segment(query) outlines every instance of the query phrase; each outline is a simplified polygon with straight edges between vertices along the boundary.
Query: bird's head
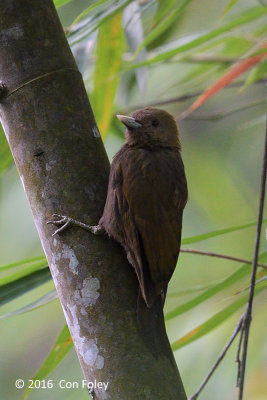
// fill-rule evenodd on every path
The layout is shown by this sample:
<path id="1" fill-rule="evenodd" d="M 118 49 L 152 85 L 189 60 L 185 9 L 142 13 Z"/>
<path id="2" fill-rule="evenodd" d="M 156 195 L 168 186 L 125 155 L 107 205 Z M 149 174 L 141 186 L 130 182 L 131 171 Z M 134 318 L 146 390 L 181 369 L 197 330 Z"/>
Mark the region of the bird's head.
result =
<path id="1" fill-rule="evenodd" d="M 167 111 L 151 107 L 147 107 L 142 109 L 135 111 L 131 117 L 122 115 L 117 115 L 117 117 L 126 127 L 126 143 L 130 145 L 148 145 L 151 147 L 175 147 L 181 149 L 178 130 L 176 122 L 172 115 L 167 112 Z"/>

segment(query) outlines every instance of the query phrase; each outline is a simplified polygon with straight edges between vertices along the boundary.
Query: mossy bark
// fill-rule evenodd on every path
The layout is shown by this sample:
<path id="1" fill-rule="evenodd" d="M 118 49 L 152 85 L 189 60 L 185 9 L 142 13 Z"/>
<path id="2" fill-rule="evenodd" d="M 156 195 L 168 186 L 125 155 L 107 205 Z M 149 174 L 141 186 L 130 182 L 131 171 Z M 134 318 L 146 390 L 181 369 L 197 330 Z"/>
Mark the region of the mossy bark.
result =
<path id="1" fill-rule="evenodd" d="M 34 219 L 72 336 L 85 378 L 89 381 L 110 383 L 107 390 L 99 388 L 95 390 L 95 399 L 129 400 L 134 399 L 164 399 L 186 400 L 186 395 L 167 338 L 160 304 L 156 304 L 152 310 L 148 310 L 138 295 L 137 279 L 120 246 L 106 237 L 96 237 L 81 229 L 73 227 L 62 234 L 52 238 L 54 227 L 46 223 L 54 213 L 65 214 L 89 224 L 97 224 L 103 210 L 109 173 L 109 164 L 80 75 L 51 0 L 0 0 L 0 79 L 5 86 L 0 103 L 0 117 L 22 182 L 31 207 Z"/>

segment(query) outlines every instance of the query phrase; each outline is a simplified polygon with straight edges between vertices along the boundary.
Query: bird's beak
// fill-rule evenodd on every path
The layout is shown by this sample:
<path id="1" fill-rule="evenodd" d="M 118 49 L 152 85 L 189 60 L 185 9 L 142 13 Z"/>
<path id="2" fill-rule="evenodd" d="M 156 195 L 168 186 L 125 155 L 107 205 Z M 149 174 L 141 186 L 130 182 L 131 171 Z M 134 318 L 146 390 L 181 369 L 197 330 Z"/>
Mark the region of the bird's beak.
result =
<path id="1" fill-rule="evenodd" d="M 141 126 L 143 125 L 138 122 L 132 117 L 121 115 L 116 115 L 117 117 L 126 127 L 131 128 L 138 128 L 143 127 Z"/>

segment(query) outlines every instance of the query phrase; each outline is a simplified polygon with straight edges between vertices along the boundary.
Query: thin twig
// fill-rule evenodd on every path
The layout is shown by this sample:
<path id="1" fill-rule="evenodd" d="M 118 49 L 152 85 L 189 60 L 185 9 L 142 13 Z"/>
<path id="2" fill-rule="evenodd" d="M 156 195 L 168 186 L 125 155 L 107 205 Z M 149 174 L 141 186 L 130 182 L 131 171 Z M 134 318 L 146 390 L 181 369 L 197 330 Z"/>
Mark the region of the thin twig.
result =
<path id="1" fill-rule="evenodd" d="M 209 380 L 223 359 L 232 343 L 240 330 L 243 323 L 243 316 L 242 316 L 239 321 L 235 328 L 231 337 L 229 340 L 221 353 L 210 371 L 197 390 L 188 400 L 196 400 L 203 389 L 206 385 Z"/>
<path id="2" fill-rule="evenodd" d="M 239 332 L 240 332 L 236 361 L 238 364 L 238 372 L 237 381 L 239 388 L 239 400 L 243 400 L 244 380 L 246 363 L 249 331 L 251 319 L 252 309 L 256 279 L 256 275 L 258 263 L 258 258 L 262 223 L 263 215 L 265 192 L 267 165 L 267 120 L 266 122 L 265 143 L 261 181 L 261 188 L 257 227 L 255 243 L 254 256 L 252 264 L 252 269 L 250 291 L 246 309 L 244 313 L 239 320 L 232 335 L 207 376 L 198 389 L 188 400 L 196 400 L 203 389 L 219 365 Z M 206 252 L 190 249 L 181 249 L 182 252 L 190 252 L 198 254 L 230 259 L 241 262 L 250 263 L 246 260 L 210 252 Z"/>
<path id="3" fill-rule="evenodd" d="M 151 101 L 151 102 L 132 105 L 124 109 L 120 109 L 115 112 L 115 114 L 123 114 L 129 112 L 129 111 L 138 109 L 150 106 L 160 106 L 174 103 L 183 102 L 194 97 L 201 95 L 204 91 L 196 91 L 198 92 L 194 92 L 175 97 L 165 99 L 161 100 Z M 228 89 L 236 87 L 242 87 L 245 82 L 243 79 L 242 81 L 234 82 L 225 87 L 224 89 Z M 259 84 L 266 83 L 267 79 L 262 79 L 252 83 L 255 84 Z"/>
<path id="4" fill-rule="evenodd" d="M 219 258 L 226 259 L 251 265 L 251 261 L 241 258 L 231 256 L 222 254 L 221 253 L 217 253 L 205 251 L 192 249 L 182 249 L 184 248 L 180 249 L 180 252 L 187 253 L 189 253 L 201 255 L 214 257 Z M 257 265 L 265 269 L 267 269 L 267 265 L 259 263 Z"/>
<path id="5" fill-rule="evenodd" d="M 248 342 L 250 327 L 251 320 L 252 316 L 252 310 L 254 294 L 256 278 L 257 266 L 260 243 L 260 239 L 262 226 L 264 204 L 265 192 L 266 181 L 267 163 L 267 122 L 266 120 L 265 140 L 263 161 L 262 168 L 260 196 L 257 227 L 255 241 L 254 256 L 252 266 L 250 291 L 246 309 L 244 316 L 243 325 L 241 329 L 245 332 L 241 340 L 240 338 L 241 345 L 240 345 L 242 353 L 241 358 L 240 368 L 238 372 L 240 377 L 238 384 L 239 388 L 239 395 L 238 399 L 241 400 L 243 399 L 245 373 L 247 356 Z"/>
<path id="6" fill-rule="evenodd" d="M 241 347 L 243 339 L 244 331 L 245 330 L 241 329 L 240 336 L 239 340 L 237 353 L 236 356 L 236 362 L 238 367 L 237 378 L 237 386 L 239 385 L 240 377 L 241 359 L 240 361 Z M 243 325 L 243 320 L 242 323 Z"/>

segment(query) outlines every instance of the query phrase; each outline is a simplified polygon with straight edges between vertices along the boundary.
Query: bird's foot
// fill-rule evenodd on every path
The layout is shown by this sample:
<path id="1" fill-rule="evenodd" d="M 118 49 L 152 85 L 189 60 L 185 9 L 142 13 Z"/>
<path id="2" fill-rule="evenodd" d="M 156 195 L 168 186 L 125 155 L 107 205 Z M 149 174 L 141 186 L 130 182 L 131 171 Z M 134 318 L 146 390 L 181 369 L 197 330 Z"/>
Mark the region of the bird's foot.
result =
<path id="1" fill-rule="evenodd" d="M 105 233 L 104 229 L 100 226 L 98 225 L 94 226 L 88 225 L 74 219 L 67 216 L 56 214 L 52 214 L 53 220 L 51 220 L 47 221 L 47 224 L 53 224 L 60 227 L 54 232 L 52 236 L 54 236 L 66 230 L 68 227 L 73 226 L 77 226 L 82 228 L 96 235 L 101 235 Z"/>
<path id="2" fill-rule="evenodd" d="M 52 214 L 53 220 L 51 220 L 47 221 L 47 224 L 52 224 L 57 226 L 61 226 L 51 235 L 54 236 L 62 232 L 67 229 L 70 225 L 73 225 L 74 220 L 71 218 L 70 217 L 57 214 Z"/>

